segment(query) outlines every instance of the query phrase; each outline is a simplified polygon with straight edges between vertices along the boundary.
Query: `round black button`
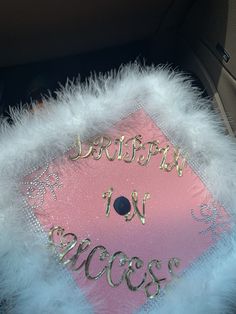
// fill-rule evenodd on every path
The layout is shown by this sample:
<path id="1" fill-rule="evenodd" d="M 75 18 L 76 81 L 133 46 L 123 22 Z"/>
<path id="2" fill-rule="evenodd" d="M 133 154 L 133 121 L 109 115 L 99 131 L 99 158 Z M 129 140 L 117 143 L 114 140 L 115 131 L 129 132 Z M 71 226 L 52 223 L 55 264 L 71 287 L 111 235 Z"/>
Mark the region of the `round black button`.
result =
<path id="1" fill-rule="evenodd" d="M 131 205 L 129 200 L 125 197 L 123 196 L 119 196 L 121 197 L 116 198 L 113 205 L 115 210 L 118 214 L 123 216 L 129 213 L 131 209 Z"/>

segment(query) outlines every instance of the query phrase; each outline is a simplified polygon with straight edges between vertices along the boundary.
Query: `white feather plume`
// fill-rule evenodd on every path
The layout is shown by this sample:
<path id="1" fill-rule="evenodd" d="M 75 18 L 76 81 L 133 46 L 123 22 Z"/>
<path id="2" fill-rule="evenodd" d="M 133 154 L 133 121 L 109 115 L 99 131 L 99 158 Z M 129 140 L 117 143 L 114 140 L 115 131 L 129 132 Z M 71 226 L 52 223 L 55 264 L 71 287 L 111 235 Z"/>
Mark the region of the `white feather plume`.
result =
<path id="1" fill-rule="evenodd" d="M 225 135 L 220 118 L 211 108 L 211 101 L 202 98 L 199 90 L 193 88 L 185 76 L 161 67 L 140 68 L 137 64 L 121 68 L 118 73 L 110 73 L 104 76 L 89 79 L 86 84 L 69 84 L 57 94 L 57 99 L 44 99 L 44 108 L 33 113 L 25 109 L 12 111 L 14 123 L 11 127 L 3 120 L 1 124 L 0 144 L 0 295 L 2 300 L 7 300 L 8 312 L 16 314 L 87 313 L 93 312 L 92 306 L 87 302 L 85 293 L 76 287 L 66 270 L 62 270 L 55 258 L 43 245 L 39 238 L 39 230 L 30 230 L 23 208 L 23 203 L 18 191 L 19 181 L 27 171 L 52 156 L 59 156 L 73 143 L 75 136 L 79 133 L 82 139 L 104 130 L 141 106 L 149 113 L 171 140 L 179 145 L 197 165 L 209 189 L 217 199 L 224 204 L 234 217 L 236 205 L 236 147 L 234 139 Z M 233 237 L 226 240 L 231 250 L 227 251 L 228 245 L 217 247 L 214 254 L 197 264 L 191 275 L 187 274 L 167 289 L 166 295 L 162 298 L 160 303 L 154 303 L 150 313 L 200 313 L 231 313 L 232 305 L 236 305 L 234 298 L 236 291 L 236 262 L 236 247 Z"/>

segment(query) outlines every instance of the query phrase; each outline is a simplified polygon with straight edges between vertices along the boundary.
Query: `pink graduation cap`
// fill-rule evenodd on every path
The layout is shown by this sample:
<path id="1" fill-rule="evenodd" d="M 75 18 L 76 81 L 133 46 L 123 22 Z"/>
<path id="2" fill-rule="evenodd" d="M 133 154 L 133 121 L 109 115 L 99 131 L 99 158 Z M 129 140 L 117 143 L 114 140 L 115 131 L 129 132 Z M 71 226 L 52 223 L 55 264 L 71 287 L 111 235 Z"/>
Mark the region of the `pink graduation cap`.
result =
<path id="1" fill-rule="evenodd" d="M 73 86 L 59 93 L 58 100 L 45 100 L 45 108 L 33 114 L 23 113 L 17 125 L 7 130 L 1 144 L 4 149 L 1 166 L 3 193 L 10 182 L 6 194 L 2 193 L 3 219 L 1 251 L 6 250 L 14 259 L 13 263 L 17 297 L 12 306 L 29 312 L 34 307 L 31 297 L 41 311 L 63 313 L 157 313 L 190 313 L 192 307 L 200 307 L 198 313 L 211 313 L 215 308 L 213 299 L 221 300 L 221 290 L 224 283 L 223 277 L 235 256 L 233 212 L 236 198 L 233 192 L 235 173 L 235 145 L 232 140 L 224 135 L 217 117 L 209 109 L 210 103 L 201 97 L 182 76 L 160 69 L 147 69 L 140 71 L 136 66 L 124 68 L 116 78 L 105 77 L 98 87 L 94 82 L 88 87 Z M 5 291 L 10 291 L 13 273 L 10 268 L 6 276 Z M 6 294 L 6 302 L 11 302 L 11 297 Z"/>

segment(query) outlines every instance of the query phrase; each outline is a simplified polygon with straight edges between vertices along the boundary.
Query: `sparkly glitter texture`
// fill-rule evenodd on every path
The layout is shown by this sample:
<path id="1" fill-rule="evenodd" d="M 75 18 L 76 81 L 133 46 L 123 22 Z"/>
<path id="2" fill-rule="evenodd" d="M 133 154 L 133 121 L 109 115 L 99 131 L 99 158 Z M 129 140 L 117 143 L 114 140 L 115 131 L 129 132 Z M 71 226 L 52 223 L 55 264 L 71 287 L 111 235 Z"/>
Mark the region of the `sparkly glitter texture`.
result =
<path id="1" fill-rule="evenodd" d="M 181 261 L 177 273 L 182 271 L 198 256 L 208 249 L 213 243 L 212 235 L 208 232 L 204 237 L 198 234 L 206 227 L 204 222 L 196 223 L 190 213 L 191 208 L 197 209 L 200 204 L 209 204 L 213 201 L 211 195 L 203 183 L 188 164 L 184 170 L 184 175 L 180 178 L 174 170 L 168 173 L 159 169 L 162 156 L 157 154 L 146 166 L 140 166 L 135 162 L 128 163 L 118 159 L 110 162 L 104 154 L 100 159 L 86 158 L 73 162 L 67 157 L 73 153 L 69 151 L 61 161 L 50 164 L 50 173 L 59 173 L 59 183 L 63 182 L 61 189 L 55 188 L 57 200 L 53 199 L 50 189 L 45 186 L 47 193 L 43 194 L 43 211 L 37 212 L 37 216 L 47 233 L 52 226 L 62 226 L 69 232 L 78 235 L 78 242 L 88 237 L 93 243 L 93 247 L 103 246 L 110 252 L 123 251 L 128 257 L 135 256 L 141 257 L 146 266 L 152 258 L 159 258 L 163 266 L 159 269 L 159 262 L 155 261 L 150 265 L 154 275 L 158 274 L 159 278 L 167 278 L 163 285 L 171 279 L 168 261 L 170 257 L 178 257 Z M 122 312 L 121 299 L 127 304 L 127 312 L 132 312 L 146 301 L 146 295 L 139 291 L 133 292 L 121 285 L 116 289 L 110 288 L 103 275 L 94 285 L 93 281 L 87 280 L 81 275 L 76 272 L 71 272 L 79 285 L 93 290 L 93 295 L 96 291 L 99 298 L 104 300 L 104 309 L 116 308 L 118 312 Z M 128 223 L 118 215 L 112 214 L 107 218 L 105 214 L 105 204 L 102 194 L 113 186 L 112 198 L 115 199 L 121 195 L 130 195 L 134 190 L 138 191 L 139 199 L 137 208 L 142 209 L 142 200 L 146 192 L 150 193 L 151 197 L 147 202 L 146 222 L 143 226 L 137 217 Z M 156 139 L 160 140 L 160 147 L 164 147 L 168 140 L 145 112 L 141 110 L 124 120 L 108 134 L 113 139 L 123 135 L 127 138 L 131 138 L 141 133 L 145 142 Z M 101 248 L 94 253 L 89 265 L 90 277 L 96 276 L 106 265 L 106 260 L 100 261 L 98 256 L 104 252 Z M 121 277 L 124 265 L 112 275 L 113 282 L 117 283 Z M 130 279 L 138 285 L 142 279 L 142 268 L 136 271 L 135 278 Z M 164 164 L 171 164 L 174 148 L 170 143 L 169 152 Z M 80 263 L 87 259 L 89 251 L 85 251 L 81 255 Z M 38 180 L 45 182 L 46 173 Z M 31 174 L 30 178 L 37 177 L 38 172 Z M 226 213 L 222 207 L 222 217 L 226 218 Z M 118 256 L 114 263 L 120 264 Z M 147 286 L 147 294 L 151 292 Z M 132 298 L 132 304 L 128 301 Z M 170 267 L 176 264 L 173 262 Z"/>
<path id="2" fill-rule="evenodd" d="M 29 206 L 33 209 L 42 209 L 42 205 L 43 205 L 46 192 L 49 191 L 51 196 L 55 201 L 56 199 L 56 189 L 61 188 L 62 186 L 58 174 L 55 172 L 50 172 L 49 170 L 49 166 L 47 163 L 44 168 L 36 169 L 34 173 L 33 174 L 28 176 L 30 178 L 25 178 L 25 179 L 22 183 L 26 188 L 25 194 L 26 194 L 25 200 Z"/>
<path id="3" fill-rule="evenodd" d="M 212 203 L 208 204 L 201 204 L 198 209 L 198 210 L 191 209 L 191 214 L 194 220 L 203 224 L 207 225 L 206 229 L 200 231 L 199 234 L 205 234 L 210 233 L 214 241 L 217 239 L 222 231 L 231 229 L 230 228 L 230 221 L 229 217 L 225 216 L 224 210 L 220 207 L 222 206 Z"/>

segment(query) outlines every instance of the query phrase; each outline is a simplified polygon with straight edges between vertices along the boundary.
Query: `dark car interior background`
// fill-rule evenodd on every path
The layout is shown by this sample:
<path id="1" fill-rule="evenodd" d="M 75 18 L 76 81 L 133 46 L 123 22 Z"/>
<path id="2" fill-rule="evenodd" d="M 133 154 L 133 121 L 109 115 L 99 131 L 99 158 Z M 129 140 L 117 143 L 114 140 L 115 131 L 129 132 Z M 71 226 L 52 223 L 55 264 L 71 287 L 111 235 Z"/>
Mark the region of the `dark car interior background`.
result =
<path id="1" fill-rule="evenodd" d="M 167 64 L 174 69 L 188 73 L 193 81 L 193 85 L 202 89 L 204 95 L 213 99 L 214 103 L 214 110 L 218 111 L 224 121 L 226 132 L 235 136 L 236 125 L 236 2 L 232 0 L 149 0 L 145 1 L 129 0 L 110 1 L 106 0 L 58 2 L 54 0 L 50 1 L 31 1 L 27 0 L 19 1 L 10 0 L 1 3 L 0 8 L 0 113 L 9 119 L 9 106 L 13 107 L 34 101 L 40 101 L 42 95 L 48 95 L 50 90 L 53 97 L 58 88 L 66 83 L 67 79 L 72 80 L 79 77 L 82 82 L 92 73 L 103 73 L 111 69 L 117 69 L 122 65 L 136 60 L 142 64 L 152 65 Z"/>

